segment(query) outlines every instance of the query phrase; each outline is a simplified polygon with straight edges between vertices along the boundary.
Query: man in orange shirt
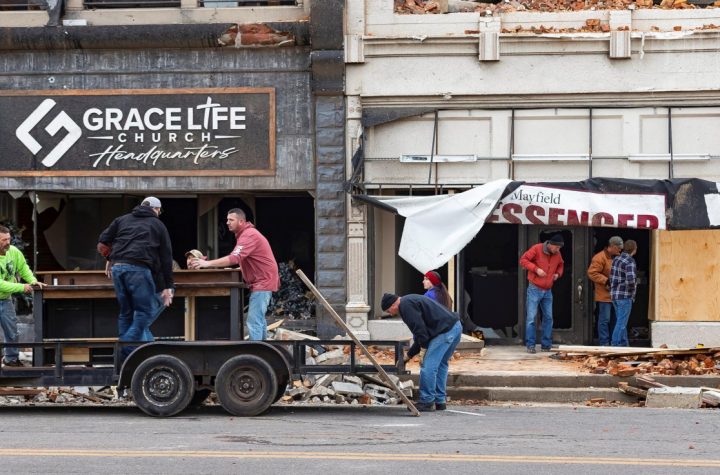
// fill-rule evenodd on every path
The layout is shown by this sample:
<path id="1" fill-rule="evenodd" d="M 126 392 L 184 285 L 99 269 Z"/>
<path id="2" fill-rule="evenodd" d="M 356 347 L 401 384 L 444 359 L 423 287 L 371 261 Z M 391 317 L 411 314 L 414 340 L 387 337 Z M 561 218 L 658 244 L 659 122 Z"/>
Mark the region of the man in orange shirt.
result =
<path id="1" fill-rule="evenodd" d="M 609 286 L 609 280 L 613 259 L 621 253 L 623 249 L 623 239 L 618 236 L 614 236 L 609 239 L 607 247 L 594 256 L 588 269 L 587 274 L 589 278 L 594 284 L 594 299 L 597 304 L 598 312 L 598 333 L 599 345 L 603 346 L 607 346 L 611 344 L 610 331 L 610 326 L 612 303 Z"/>
<path id="2" fill-rule="evenodd" d="M 541 347 L 542 351 L 550 351 L 552 344 L 552 331 L 553 327 L 552 308 L 553 297 L 551 289 L 555 281 L 563 275 L 564 262 L 560 250 L 564 244 L 564 240 L 561 234 L 556 234 L 548 241 L 534 245 L 523 254 L 520 259 L 520 265 L 528 271 L 528 285 L 526 297 L 526 345 L 528 353 L 536 353 L 536 319 L 539 305 L 542 312 L 542 324 Z"/>

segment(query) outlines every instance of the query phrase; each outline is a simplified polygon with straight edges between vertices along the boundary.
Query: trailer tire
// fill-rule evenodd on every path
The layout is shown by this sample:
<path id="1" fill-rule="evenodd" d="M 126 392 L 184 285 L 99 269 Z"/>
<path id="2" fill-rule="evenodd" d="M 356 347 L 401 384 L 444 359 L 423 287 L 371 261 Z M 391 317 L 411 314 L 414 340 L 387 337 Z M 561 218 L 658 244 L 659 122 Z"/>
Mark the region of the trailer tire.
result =
<path id="1" fill-rule="evenodd" d="M 271 366 L 264 360 L 258 356 L 246 354 L 233 357 L 224 363 L 218 372 L 215 383 L 215 391 L 222 406 L 226 411 L 236 416 L 245 417 L 258 415 L 267 410 L 274 401 L 278 388 L 277 378 Z"/>
<path id="2" fill-rule="evenodd" d="M 173 416 L 184 410 L 190 402 L 194 393 L 194 385 L 193 374 L 189 368 L 183 361 L 176 357 L 168 355 L 156 355 L 145 360 L 139 364 L 133 374 L 131 382 L 131 392 L 135 403 L 142 411 L 151 416 L 164 417 Z"/>

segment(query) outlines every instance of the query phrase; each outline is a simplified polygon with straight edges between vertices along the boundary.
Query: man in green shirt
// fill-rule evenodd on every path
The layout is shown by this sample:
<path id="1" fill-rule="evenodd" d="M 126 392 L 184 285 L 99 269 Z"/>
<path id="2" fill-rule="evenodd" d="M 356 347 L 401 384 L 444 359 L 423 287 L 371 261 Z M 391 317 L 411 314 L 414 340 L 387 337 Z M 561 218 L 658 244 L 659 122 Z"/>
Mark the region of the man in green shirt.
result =
<path id="1" fill-rule="evenodd" d="M 11 234 L 8 228 L 0 225 L 0 323 L 4 336 L 4 343 L 18 343 L 17 319 L 12 294 L 21 292 L 29 294 L 33 292 L 33 285 L 40 287 L 45 286 L 35 278 L 27 264 L 24 256 L 20 250 L 11 244 Z M 3 366 L 22 366 L 18 359 L 19 347 L 4 347 Z M 25 283 L 18 283 L 17 278 L 18 274 Z"/>

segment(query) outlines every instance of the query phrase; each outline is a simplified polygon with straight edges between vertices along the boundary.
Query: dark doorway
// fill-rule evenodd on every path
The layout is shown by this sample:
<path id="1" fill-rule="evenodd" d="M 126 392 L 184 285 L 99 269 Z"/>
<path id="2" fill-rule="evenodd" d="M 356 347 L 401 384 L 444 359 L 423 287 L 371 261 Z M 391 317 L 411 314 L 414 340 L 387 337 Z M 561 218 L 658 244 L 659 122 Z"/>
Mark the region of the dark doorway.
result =
<path id="1" fill-rule="evenodd" d="M 564 262 L 563 275 L 555 283 L 552 288 L 553 300 L 553 342 L 567 344 L 584 344 L 589 337 L 589 323 L 586 317 L 586 309 L 590 308 L 591 292 L 586 274 L 588 260 L 587 237 L 589 228 L 579 227 L 553 228 L 538 226 L 528 226 L 527 231 L 527 240 L 524 252 L 535 244 L 547 241 L 555 234 L 559 234 L 563 237 L 564 245 L 561 249 L 561 254 Z M 522 306 L 523 338 L 527 312 L 525 305 L 525 294 L 527 287 L 527 279 L 523 279 L 522 298 Z M 539 333 L 540 327 L 538 323 L 537 328 Z M 523 276 L 527 276 L 524 269 Z"/>
<path id="2" fill-rule="evenodd" d="M 460 267 L 464 282 L 462 295 L 458 296 L 461 304 L 458 309 L 466 312 L 475 324 L 483 328 L 486 339 L 499 341 L 506 340 L 515 341 L 519 337 L 518 324 L 518 225 L 504 224 L 487 224 L 465 248 L 461 254 Z"/>
<path id="3" fill-rule="evenodd" d="M 296 267 L 300 269 L 313 281 L 315 280 L 314 274 L 315 264 L 315 249 L 314 200 L 309 196 L 289 196 L 280 197 L 256 198 L 257 228 L 265 235 L 269 242 L 276 260 L 280 263 L 294 261 Z"/>
<path id="4" fill-rule="evenodd" d="M 636 241 L 638 245 L 637 253 L 634 257 L 637 265 L 638 281 L 637 292 L 628 323 L 627 328 L 629 341 L 631 346 L 650 346 L 648 313 L 649 307 L 650 243 L 650 232 L 646 230 L 624 228 L 620 229 L 614 228 L 592 228 L 592 248 L 591 257 L 605 248 L 610 237 L 617 235 L 624 240 L 632 239 Z M 594 344 L 598 344 L 597 325 L 597 310 L 593 302 L 592 307 L 592 319 L 593 323 L 592 338 Z M 611 332 L 614 327 L 615 320 L 613 311 L 610 326 Z M 592 297 L 592 282 L 588 281 L 589 289 Z"/>
<path id="5" fill-rule="evenodd" d="M 168 230 L 172 244 L 173 258 L 183 269 L 186 262 L 185 253 L 189 250 L 196 248 L 198 246 L 197 239 L 197 199 L 193 198 L 172 198 L 160 197 L 162 204 L 162 213 L 159 217 Z"/>

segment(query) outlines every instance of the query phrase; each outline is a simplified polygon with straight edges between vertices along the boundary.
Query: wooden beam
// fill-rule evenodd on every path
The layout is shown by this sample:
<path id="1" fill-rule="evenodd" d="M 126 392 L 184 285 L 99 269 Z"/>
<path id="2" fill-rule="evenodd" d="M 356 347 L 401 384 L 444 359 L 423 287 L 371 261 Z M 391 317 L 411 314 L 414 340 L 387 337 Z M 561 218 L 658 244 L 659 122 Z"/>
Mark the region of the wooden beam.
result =
<path id="1" fill-rule="evenodd" d="M 420 416 L 419 412 L 413 403 L 391 379 L 387 373 L 358 338 L 354 335 L 352 331 L 342 319 L 319 291 L 299 268 L 296 273 L 306 286 L 310 289 L 320 302 L 331 315 L 341 329 L 343 329 L 346 333 L 354 342 L 371 362 L 382 378 L 400 397 L 405 403 L 408 409 L 415 416 Z"/>

